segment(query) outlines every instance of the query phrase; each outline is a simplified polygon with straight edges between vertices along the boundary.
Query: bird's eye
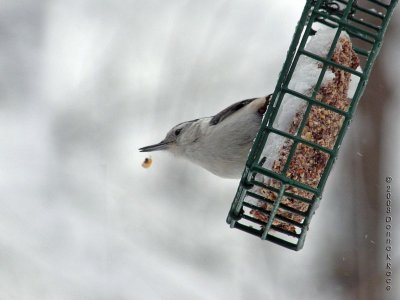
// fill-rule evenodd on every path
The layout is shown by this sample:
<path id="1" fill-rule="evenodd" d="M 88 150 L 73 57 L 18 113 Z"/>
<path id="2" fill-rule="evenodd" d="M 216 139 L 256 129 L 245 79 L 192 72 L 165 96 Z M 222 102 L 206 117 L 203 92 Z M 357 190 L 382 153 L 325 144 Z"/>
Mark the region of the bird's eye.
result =
<path id="1" fill-rule="evenodd" d="M 182 129 L 179 129 L 175 130 L 175 135 L 178 136 L 181 132 Z"/>

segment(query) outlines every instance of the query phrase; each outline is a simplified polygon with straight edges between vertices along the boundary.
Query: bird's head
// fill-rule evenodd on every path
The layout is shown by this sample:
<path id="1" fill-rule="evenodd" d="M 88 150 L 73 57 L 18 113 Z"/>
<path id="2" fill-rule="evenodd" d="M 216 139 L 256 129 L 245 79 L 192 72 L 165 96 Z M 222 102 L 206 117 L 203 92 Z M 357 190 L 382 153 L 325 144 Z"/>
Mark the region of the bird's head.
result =
<path id="1" fill-rule="evenodd" d="M 175 126 L 169 131 L 164 139 L 160 142 L 156 144 L 140 148 L 139 151 L 142 152 L 149 152 L 163 150 L 167 150 L 173 153 L 177 154 L 183 151 L 185 147 L 196 142 L 199 137 L 199 128 L 198 123 L 199 119 L 181 123 Z"/>

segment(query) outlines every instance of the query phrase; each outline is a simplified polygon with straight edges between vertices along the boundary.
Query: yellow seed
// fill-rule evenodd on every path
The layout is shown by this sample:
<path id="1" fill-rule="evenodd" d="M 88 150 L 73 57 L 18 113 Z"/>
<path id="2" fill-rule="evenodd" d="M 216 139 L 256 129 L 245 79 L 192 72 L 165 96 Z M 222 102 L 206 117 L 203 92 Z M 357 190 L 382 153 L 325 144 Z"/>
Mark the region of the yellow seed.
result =
<path id="1" fill-rule="evenodd" d="M 147 159 L 146 157 L 142 164 L 142 167 L 145 168 L 150 168 L 152 164 L 152 160 L 151 157 L 148 157 Z"/>

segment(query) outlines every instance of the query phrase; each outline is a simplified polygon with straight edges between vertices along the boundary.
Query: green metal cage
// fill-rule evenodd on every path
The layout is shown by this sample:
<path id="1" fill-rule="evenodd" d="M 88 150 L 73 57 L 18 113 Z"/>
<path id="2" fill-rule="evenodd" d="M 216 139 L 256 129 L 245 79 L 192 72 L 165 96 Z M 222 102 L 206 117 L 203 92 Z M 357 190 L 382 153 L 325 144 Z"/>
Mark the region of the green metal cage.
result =
<path id="1" fill-rule="evenodd" d="M 278 81 L 261 126 L 249 155 L 238 189 L 226 221 L 230 226 L 293 250 L 300 250 L 303 246 L 312 216 L 319 204 L 325 184 L 337 157 L 340 146 L 365 87 L 374 62 L 381 47 L 384 35 L 398 0 L 367 0 L 363 1 L 349 0 L 326 1 L 322 0 L 307 0 L 297 27 Z M 329 67 L 344 71 L 359 80 L 348 107 L 344 110 L 320 101 L 317 97 Z M 342 122 L 332 147 L 325 147 L 318 143 L 305 138 L 302 134 L 311 111 L 315 106 L 340 115 Z M 306 184 L 290 176 L 289 172 L 292 161 L 300 144 L 326 156 L 326 160 L 318 182 L 314 185 Z M 315 83 L 313 91 L 308 95 L 295 91 L 289 86 L 300 57 L 307 57 L 317 61 L 321 67 L 321 71 Z M 274 125 L 285 95 L 291 95 L 306 103 L 298 129 L 292 133 L 277 129 Z M 273 135 L 281 137 L 286 141 L 288 152 L 280 173 L 263 166 L 266 159 L 264 149 Z M 346 32 L 351 39 L 353 49 L 359 59 L 361 69 L 354 69 L 332 60 L 332 56 L 342 32 Z M 315 33 L 314 27 L 328 27 L 336 30 L 327 56 L 321 56 L 306 50 L 306 44 Z M 305 209 L 300 209 L 291 203 L 304 204 Z M 267 184 L 266 180 L 275 184 Z M 286 214 L 279 213 L 284 210 Z"/>

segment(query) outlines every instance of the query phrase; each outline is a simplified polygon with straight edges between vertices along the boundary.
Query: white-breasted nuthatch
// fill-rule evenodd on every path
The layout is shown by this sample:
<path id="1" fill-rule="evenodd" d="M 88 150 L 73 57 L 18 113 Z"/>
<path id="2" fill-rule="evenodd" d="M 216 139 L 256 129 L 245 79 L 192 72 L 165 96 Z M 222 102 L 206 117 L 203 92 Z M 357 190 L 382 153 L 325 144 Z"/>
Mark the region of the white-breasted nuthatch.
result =
<path id="1" fill-rule="evenodd" d="M 194 163 L 199 165 L 216 175 L 225 178 L 240 178 L 250 149 L 261 124 L 262 118 L 266 110 L 270 100 L 271 95 L 265 97 L 248 99 L 236 103 L 228 107 L 212 117 L 207 117 L 184 122 L 174 126 L 160 143 L 140 148 L 139 151 L 144 152 L 148 152 L 162 150 L 166 150 L 174 154 L 179 157 L 183 157 Z"/>

